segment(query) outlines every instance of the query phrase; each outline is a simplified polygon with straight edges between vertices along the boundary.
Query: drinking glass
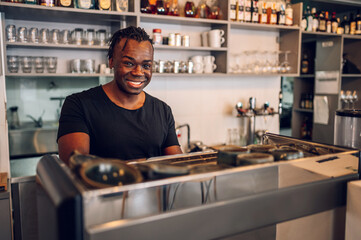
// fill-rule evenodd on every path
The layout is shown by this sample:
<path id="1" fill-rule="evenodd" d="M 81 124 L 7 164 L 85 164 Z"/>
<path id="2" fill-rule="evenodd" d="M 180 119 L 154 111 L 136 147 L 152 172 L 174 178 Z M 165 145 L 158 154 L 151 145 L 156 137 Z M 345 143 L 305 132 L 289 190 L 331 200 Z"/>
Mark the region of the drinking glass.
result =
<path id="1" fill-rule="evenodd" d="M 47 71 L 50 73 L 56 73 L 57 67 L 57 57 L 47 57 L 45 58 L 45 62 L 47 69 Z"/>
<path id="2" fill-rule="evenodd" d="M 15 25 L 8 25 L 6 28 L 6 33 L 7 41 L 10 42 L 16 42 L 16 29 Z"/>
<path id="3" fill-rule="evenodd" d="M 70 68 L 72 73 L 81 73 L 81 60 L 79 59 L 74 59 L 70 61 Z"/>
<path id="4" fill-rule="evenodd" d="M 36 74 L 37 73 L 43 73 L 44 71 L 44 57 L 38 56 L 33 58 L 33 62 Z"/>
<path id="5" fill-rule="evenodd" d="M 283 51 L 285 52 L 281 52 L 281 54 L 284 54 L 284 59 L 280 65 L 280 72 L 282 73 L 286 73 L 291 72 L 292 68 L 288 60 L 288 54 L 292 53 L 289 51 Z"/>
<path id="6" fill-rule="evenodd" d="M 81 60 L 80 63 L 80 71 L 83 73 L 95 73 L 95 60 L 93 59 L 84 59 L 86 60 Z"/>
<path id="7" fill-rule="evenodd" d="M 42 43 L 48 43 L 49 39 L 49 29 L 45 28 L 44 28 L 40 30 L 39 33 L 39 42 Z"/>
<path id="8" fill-rule="evenodd" d="M 19 27 L 18 30 L 18 41 L 21 42 L 27 42 L 27 28 L 25 27 Z"/>
<path id="9" fill-rule="evenodd" d="M 39 30 L 38 32 L 38 28 L 32 27 L 34 28 L 30 28 L 29 32 L 28 41 L 32 43 L 37 43 L 39 42 L 38 37 L 39 37 L 38 34 Z"/>
<path id="10" fill-rule="evenodd" d="M 19 58 L 21 59 L 20 60 L 21 68 L 23 73 L 31 73 L 32 69 L 33 61 L 32 57 L 28 56 L 23 56 Z"/>
<path id="11" fill-rule="evenodd" d="M 71 38 L 70 34 L 71 34 L 69 30 L 62 30 L 60 33 L 60 43 L 65 44 L 69 44 L 71 42 Z"/>
<path id="12" fill-rule="evenodd" d="M 94 45 L 94 40 L 96 39 L 95 34 L 95 33 L 94 29 L 87 29 L 84 33 L 84 35 L 83 44 L 88 45 Z"/>
<path id="13" fill-rule="evenodd" d="M 60 40 L 59 34 L 59 30 L 57 29 L 52 29 L 50 32 L 50 37 L 49 41 L 54 44 L 59 44 L 59 38 Z"/>
<path id="14" fill-rule="evenodd" d="M 71 36 L 72 34 L 72 43 L 77 45 L 81 45 L 82 44 L 83 34 L 83 29 L 81 28 L 77 28 L 73 30 Z"/>
<path id="15" fill-rule="evenodd" d="M 96 34 L 97 43 L 101 46 L 105 46 L 107 43 L 107 39 L 106 30 L 102 29 L 101 29 L 97 31 Z"/>
<path id="16" fill-rule="evenodd" d="M 7 56 L 7 61 L 8 69 L 10 73 L 17 73 L 19 69 L 19 57 L 17 56 Z"/>

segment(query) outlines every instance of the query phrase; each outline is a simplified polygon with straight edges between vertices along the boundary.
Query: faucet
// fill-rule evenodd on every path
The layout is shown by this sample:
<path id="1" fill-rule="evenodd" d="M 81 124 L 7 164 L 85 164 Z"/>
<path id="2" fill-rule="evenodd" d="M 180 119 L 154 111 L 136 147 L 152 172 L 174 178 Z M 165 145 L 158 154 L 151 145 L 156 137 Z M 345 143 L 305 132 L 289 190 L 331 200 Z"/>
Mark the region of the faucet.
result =
<path id="1" fill-rule="evenodd" d="M 43 122 L 42 117 L 44 115 L 45 111 L 44 109 L 41 115 L 38 119 L 36 119 L 32 116 L 28 114 L 29 115 L 25 115 L 28 117 L 35 123 L 35 127 L 37 128 L 41 128 L 43 126 Z"/>
<path id="2" fill-rule="evenodd" d="M 187 147 L 189 151 L 191 147 L 190 140 L 190 128 L 189 124 L 181 124 L 183 125 L 179 125 L 177 128 L 176 126 L 176 130 L 178 130 L 184 127 L 188 128 L 187 129 Z"/>
<path id="3" fill-rule="evenodd" d="M 57 100 L 59 101 L 59 105 L 57 110 L 56 111 L 57 115 L 57 119 L 61 118 L 60 117 L 60 110 L 62 106 L 63 102 L 63 100 L 66 98 L 64 97 L 51 97 L 50 100 Z"/>

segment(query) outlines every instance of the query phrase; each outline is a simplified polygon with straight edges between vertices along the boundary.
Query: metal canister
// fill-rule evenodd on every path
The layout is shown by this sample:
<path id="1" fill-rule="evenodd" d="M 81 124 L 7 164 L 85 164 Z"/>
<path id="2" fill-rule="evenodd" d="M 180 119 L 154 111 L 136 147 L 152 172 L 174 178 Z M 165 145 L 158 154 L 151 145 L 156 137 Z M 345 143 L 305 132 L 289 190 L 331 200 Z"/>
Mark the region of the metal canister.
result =
<path id="1" fill-rule="evenodd" d="M 179 66 L 180 62 L 176 60 L 174 61 L 173 62 L 173 72 L 175 73 L 179 73 Z"/>
<path id="2" fill-rule="evenodd" d="M 175 46 L 182 46 L 182 38 L 181 34 L 177 33 L 175 35 Z"/>
<path id="3" fill-rule="evenodd" d="M 165 61 L 161 60 L 159 60 L 159 66 L 157 67 L 159 67 L 158 71 L 160 72 L 158 73 L 164 73 L 164 71 Z"/>
<path id="4" fill-rule="evenodd" d="M 171 46 L 176 46 L 176 38 L 174 33 L 170 33 L 168 39 L 168 45 Z"/>
<path id="5" fill-rule="evenodd" d="M 182 41 L 182 45 L 185 47 L 190 47 L 190 39 L 189 35 L 184 35 Z"/>
<path id="6" fill-rule="evenodd" d="M 193 73 L 193 69 L 194 65 L 193 61 L 189 60 L 187 64 L 188 73 Z"/>

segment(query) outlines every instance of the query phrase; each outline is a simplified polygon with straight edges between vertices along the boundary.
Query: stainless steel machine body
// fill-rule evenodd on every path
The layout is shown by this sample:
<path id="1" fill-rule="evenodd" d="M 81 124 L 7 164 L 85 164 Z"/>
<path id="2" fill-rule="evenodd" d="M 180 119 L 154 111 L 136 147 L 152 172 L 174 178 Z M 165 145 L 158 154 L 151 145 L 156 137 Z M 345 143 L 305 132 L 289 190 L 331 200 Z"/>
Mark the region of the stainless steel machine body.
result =
<path id="1" fill-rule="evenodd" d="M 337 110 L 335 114 L 335 123 L 334 140 L 334 144 L 336 145 L 355 148 L 361 149 L 361 110 Z"/>
<path id="2" fill-rule="evenodd" d="M 99 189 L 90 189 L 66 166 L 55 156 L 46 155 L 42 158 L 37 168 L 38 195 L 39 239 L 127 239 L 209 239 L 220 238 L 272 225 L 289 220 L 328 210 L 345 205 L 347 182 L 359 178 L 359 151 L 345 148 L 307 142 L 271 134 L 266 134 L 263 138 L 265 144 L 271 144 L 297 147 L 305 151 L 305 158 L 295 160 L 221 169 L 217 171 L 209 171 L 115 187 Z M 185 163 L 208 166 L 215 165 L 217 157 L 213 151 L 154 158 L 147 160 L 152 162 Z M 129 164 L 138 165 L 137 161 Z"/>

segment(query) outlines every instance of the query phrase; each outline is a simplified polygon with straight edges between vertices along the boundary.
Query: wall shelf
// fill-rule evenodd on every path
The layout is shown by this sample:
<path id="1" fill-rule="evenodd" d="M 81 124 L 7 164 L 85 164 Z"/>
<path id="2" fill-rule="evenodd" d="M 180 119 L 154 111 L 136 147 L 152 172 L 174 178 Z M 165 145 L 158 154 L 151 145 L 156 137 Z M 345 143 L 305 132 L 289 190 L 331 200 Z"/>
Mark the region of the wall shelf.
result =
<path id="1" fill-rule="evenodd" d="M 12 42 L 7 42 L 6 45 L 9 48 L 34 48 L 41 49 L 45 48 L 60 49 L 75 49 L 94 50 L 106 50 L 110 47 L 107 46 L 91 45 L 85 45 L 65 44 L 55 44 L 47 43 L 49 44 L 39 43 L 30 43 Z"/>

